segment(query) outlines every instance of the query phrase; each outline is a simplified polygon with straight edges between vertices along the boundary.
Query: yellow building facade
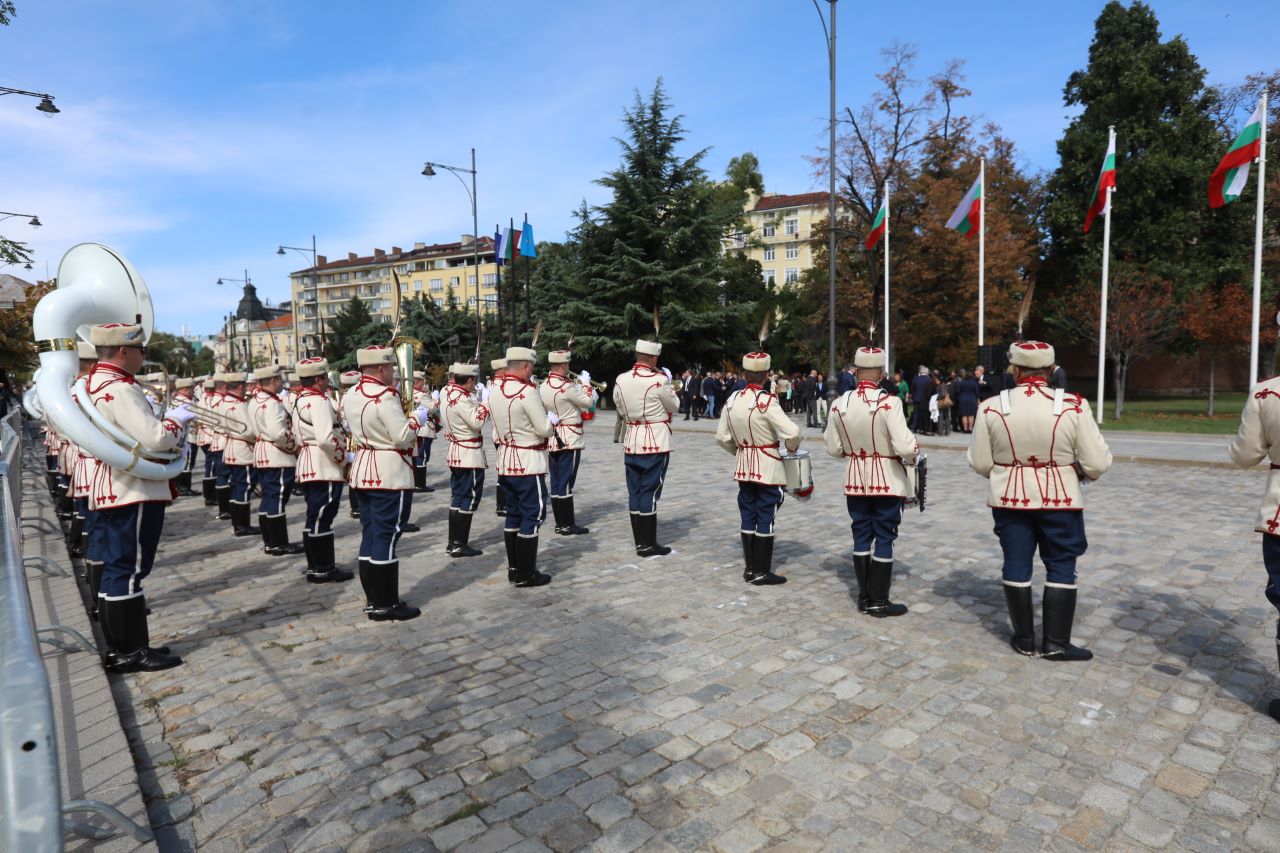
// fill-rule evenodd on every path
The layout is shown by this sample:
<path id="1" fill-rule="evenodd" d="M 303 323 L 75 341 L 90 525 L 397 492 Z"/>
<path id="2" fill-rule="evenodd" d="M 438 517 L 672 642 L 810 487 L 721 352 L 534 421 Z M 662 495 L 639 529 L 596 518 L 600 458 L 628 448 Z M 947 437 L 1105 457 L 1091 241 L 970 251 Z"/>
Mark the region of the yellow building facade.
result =
<path id="1" fill-rule="evenodd" d="M 815 225 L 828 217 L 828 195 L 825 191 L 801 194 L 785 195 L 770 193 L 758 196 L 750 192 L 744 211 L 747 227 L 743 232 L 732 236 L 726 242 L 726 250 L 742 252 L 760 263 L 765 281 L 782 285 L 795 283 L 804 271 L 815 265 L 812 244 Z"/>
<path id="2" fill-rule="evenodd" d="M 393 270 L 399 278 L 402 300 L 424 296 L 445 310 L 452 304 L 461 310 L 495 312 L 498 304 L 498 268 L 495 262 L 493 240 L 483 235 L 477 244 L 470 235 L 464 235 L 459 242 L 429 245 L 420 242 L 408 251 L 393 246 L 390 252 L 375 248 L 369 257 L 350 252 L 345 259 L 333 260 L 319 254 L 315 273 L 309 268 L 290 273 L 292 302 L 297 321 L 294 325 L 295 351 L 301 354 L 319 350 L 321 317 L 326 327 L 352 297 L 359 297 L 366 303 L 373 318 L 393 322 Z"/>

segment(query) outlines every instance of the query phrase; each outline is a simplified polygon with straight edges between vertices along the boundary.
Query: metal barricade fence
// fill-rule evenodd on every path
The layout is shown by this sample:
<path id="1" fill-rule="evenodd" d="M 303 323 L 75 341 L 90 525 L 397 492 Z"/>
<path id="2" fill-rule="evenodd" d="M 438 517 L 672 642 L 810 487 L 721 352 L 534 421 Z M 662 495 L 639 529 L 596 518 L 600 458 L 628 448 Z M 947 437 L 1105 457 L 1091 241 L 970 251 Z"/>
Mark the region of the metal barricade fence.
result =
<path id="1" fill-rule="evenodd" d="M 21 412 L 15 411 L 0 421 L 0 851 L 19 853 L 60 853 L 64 848 L 64 834 L 68 831 L 101 841 L 123 831 L 142 843 L 152 839 L 151 833 L 108 804 L 92 800 L 62 801 L 59 759 L 51 687 L 38 644 L 42 641 L 67 650 L 75 650 L 56 640 L 37 635 L 56 632 L 71 635 L 81 649 L 97 652 L 81 634 L 62 625 L 36 626 L 26 575 L 26 564 L 55 563 L 44 556 L 23 557 L 21 548 L 23 451 Z M 64 817 L 75 812 L 95 812 L 116 827 L 108 830 Z"/>

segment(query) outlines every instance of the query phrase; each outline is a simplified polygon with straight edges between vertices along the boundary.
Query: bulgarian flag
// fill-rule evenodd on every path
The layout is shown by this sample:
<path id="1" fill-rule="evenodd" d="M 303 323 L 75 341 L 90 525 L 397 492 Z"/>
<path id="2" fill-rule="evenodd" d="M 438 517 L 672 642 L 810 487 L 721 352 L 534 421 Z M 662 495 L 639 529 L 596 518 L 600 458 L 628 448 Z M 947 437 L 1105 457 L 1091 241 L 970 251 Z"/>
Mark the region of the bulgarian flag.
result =
<path id="1" fill-rule="evenodd" d="M 1218 208 L 1238 199 L 1246 186 L 1252 161 L 1260 157 L 1262 110 L 1261 100 L 1246 125 L 1235 139 L 1229 150 L 1213 173 L 1209 183 L 1208 195 L 1210 208 Z"/>
<path id="2" fill-rule="evenodd" d="M 1106 155 L 1092 197 L 1084 222 L 1084 232 L 1088 233 L 1095 217 L 1099 215 L 1103 215 L 1109 210 L 1110 202 L 1110 194 L 1107 190 L 1116 186 L 1116 174 L 1114 134 L 1110 138 Z"/>
<path id="3" fill-rule="evenodd" d="M 513 226 L 503 229 L 503 236 L 501 252 L 501 257 L 504 263 L 511 262 L 516 256 L 521 236 L 521 232 Z"/>
<path id="4" fill-rule="evenodd" d="M 983 192 L 982 179 L 981 175 L 976 179 L 947 222 L 946 226 L 963 234 L 970 240 L 976 238 L 980 232 Z"/>
<path id="5" fill-rule="evenodd" d="M 865 241 L 865 248 L 869 250 L 879 243 L 886 232 L 886 220 L 888 213 L 888 198 L 887 194 L 878 211 L 872 224 L 872 228 Z"/>

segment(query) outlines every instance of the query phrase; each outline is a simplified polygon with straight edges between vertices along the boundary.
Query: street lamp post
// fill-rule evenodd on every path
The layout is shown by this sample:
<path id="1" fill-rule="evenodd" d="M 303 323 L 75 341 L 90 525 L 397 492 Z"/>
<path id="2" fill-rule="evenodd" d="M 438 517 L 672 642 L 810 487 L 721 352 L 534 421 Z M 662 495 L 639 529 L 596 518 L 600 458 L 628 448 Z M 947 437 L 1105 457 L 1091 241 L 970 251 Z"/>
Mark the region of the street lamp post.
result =
<path id="1" fill-rule="evenodd" d="M 38 228 L 42 226 L 38 216 L 33 214 L 0 211 L 0 221 L 15 217 L 30 217 L 28 224 L 34 228 Z M 22 247 L 16 251 L 18 255 L 17 260 L 28 259 L 23 268 L 30 270 L 33 266 L 30 262 L 30 251 L 25 246 L 25 244 L 16 244 Z"/>
<path id="2" fill-rule="evenodd" d="M 234 363 L 234 359 L 236 355 L 234 343 L 235 335 L 235 311 L 228 315 L 231 326 L 231 330 L 229 350 L 229 367 Z M 247 268 L 244 272 L 244 278 L 219 277 L 215 283 L 220 286 L 227 282 L 241 283 L 246 285 L 251 284 L 251 282 Z M 248 344 L 247 339 L 244 345 L 245 349 L 245 359 L 246 369 L 251 370 L 253 366 L 251 360 L 248 354 Z"/>
<path id="3" fill-rule="evenodd" d="M 16 94 L 17 95 L 23 95 L 42 99 L 35 109 L 44 113 L 49 116 L 59 113 L 60 111 L 53 103 L 53 96 L 45 93 L 40 93 L 6 87 L 0 86 L 0 96 Z"/>
<path id="4" fill-rule="evenodd" d="M 476 162 L 475 149 L 471 148 L 471 168 L 454 167 L 439 163 L 425 162 L 421 175 L 428 177 L 434 177 L 436 168 L 442 168 L 454 174 L 468 193 L 471 203 L 473 219 L 473 263 L 476 279 L 475 287 L 476 303 L 476 357 L 478 362 L 482 333 L 479 256 L 479 238 L 476 184 Z M 466 182 L 460 175 L 468 173 L 471 177 L 471 185 L 468 189 Z"/>
<path id="5" fill-rule="evenodd" d="M 828 260 L 829 308 L 829 368 L 827 376 L 828 399 L 832 399 L 835 395 L 832 383 L 836 373 L 836 357 L 835 310 L 837 247 L 836 222 L 836 0 L 828 0 L 830 24 L 824 19 L 817 0 L 813 0 L 815 9 L 819 15 L 828 49 L 829 73 L 829 252 Z"/>
<path id="6" fill-rule="evenodd" d="M 279 245 L 276 255 L 285 255 L 287 250 L 295 251 L 305 256 L 308 251 L 311 257 L 310 284 L 309 291 L 312 297 L 311 302 L 315 308 L 317 321 L 319 317 L 317 261 L 315 234 L 312 238 L 312 246 L 309 250 L 305 248 Z M 313 356 L 313 347 L 305 341 L 314 341 L 317 336 L 313 334 L 300 335 L 300 343 L 304 348 L 308 358 Z M 299 316 L 299 312 L 295 309 L 295 317 Z M 304 297 L 307 291 L 304 288 Z M 308 301 L 304 298 L 304 303 Z"/>

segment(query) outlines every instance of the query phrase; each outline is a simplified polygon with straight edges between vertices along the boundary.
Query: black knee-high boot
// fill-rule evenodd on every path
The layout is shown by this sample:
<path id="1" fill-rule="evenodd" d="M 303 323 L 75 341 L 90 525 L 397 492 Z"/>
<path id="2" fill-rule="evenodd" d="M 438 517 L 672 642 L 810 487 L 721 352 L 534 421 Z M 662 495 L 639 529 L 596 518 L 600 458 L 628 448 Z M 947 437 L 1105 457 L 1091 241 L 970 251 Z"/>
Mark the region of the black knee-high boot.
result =
<path id="1" fill-rule="evenodd" d="M 1062 661 L 1086 661 L 1093 658 L 1092 652 L 1073 645 L 1070 641 L 1076 605 L 1077 589 L 1071 588 L 1045 586 L 1043 596 L 1043 620 L 1042 657 L 1047 660 Z"/>
<path id="2" fill-rule="evenodd" d="M 1013 634 L 1010 641 L 1012 649 L 1022 655 L 1034 656 L 1036 652 L 1034 619 L 1031 586 L 1016 586 L 1005 584 L 1004 588 Z"/>
<path id="3" fill-rule="evenodd" d="M 908 608 L 904 605 L 892 602 L 889 597 L 892 575 L 893 562 L 877 560 L 873 557 L 868 560 L 867 574 L 868 586 L 868 594 L 867 613 L 878 618 L 899 616 L 908 613 Z"/>
<path id="4" fill-rule="evenodd" d="M 868 567 L 871 559 L 869 554 L 854 554 L 852 560 L 858 589 L 857 608 L 858 612 L 867 613 L 868 593 Z"/>

